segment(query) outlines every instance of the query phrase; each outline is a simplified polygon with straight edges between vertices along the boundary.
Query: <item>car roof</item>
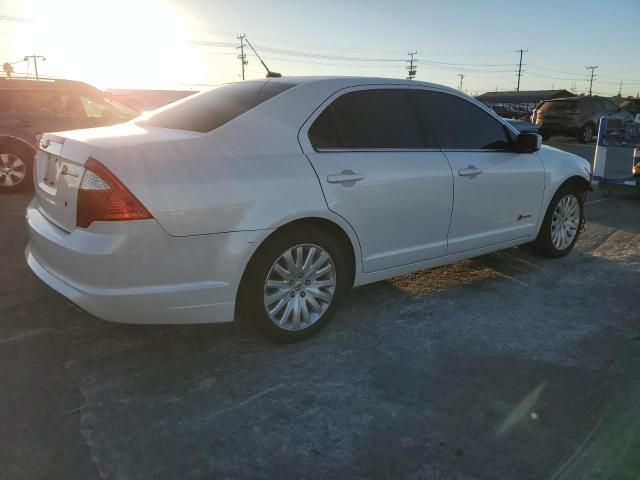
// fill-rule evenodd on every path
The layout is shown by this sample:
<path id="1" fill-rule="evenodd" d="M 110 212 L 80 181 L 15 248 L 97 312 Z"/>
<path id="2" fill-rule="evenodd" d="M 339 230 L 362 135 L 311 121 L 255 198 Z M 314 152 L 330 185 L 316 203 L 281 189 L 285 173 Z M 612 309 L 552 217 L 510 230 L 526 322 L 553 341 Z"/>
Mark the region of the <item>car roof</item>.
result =
<path id="1" fill-rule="evenodd" d="M 586 96 L 579 96 L 560 98 L 545 100 L 545 102 L 566 101 L 584 101 L 588 99 L 596 99 L 609 100 L 610 102 L 610 98 L 594 95 L 590 96 L 584 95 Z"/>
<path id="2" fill-rule="evenodd" d="M 53 79 L 47 78 L 38 80 L 30 78 L 12 78 L 0 77 L 0 89 L 57 89 L 61 88 L 79 90 L 90 90 L 95 91 L 99 89 L 83 82 L 63 79 Z"/>
<path id="3" fill-rule="evenodd" d="M 333 83 L 339 84 L 343 87 L 363 85 L 394 85 L 421 86 L 440 89 L 460 93 L 456 89 L 439 84 L 432 83 L 414 80 L 380 77 L 350 76 L 285 76 L 275 78 L 248 80 L 242 82 L 267 82 L 282 83 L 295 86 L 300 85 L 320 84 Z"/>

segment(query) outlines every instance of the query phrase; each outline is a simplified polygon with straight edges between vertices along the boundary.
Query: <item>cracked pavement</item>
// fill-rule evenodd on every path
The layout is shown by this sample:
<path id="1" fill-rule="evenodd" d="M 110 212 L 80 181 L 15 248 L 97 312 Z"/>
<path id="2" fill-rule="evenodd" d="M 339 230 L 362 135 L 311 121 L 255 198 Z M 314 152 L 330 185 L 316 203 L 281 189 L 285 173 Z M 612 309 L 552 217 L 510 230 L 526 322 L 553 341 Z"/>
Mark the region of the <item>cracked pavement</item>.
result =
<path id="1" fill-rule="evenodd" d="M 640 471 L 640 355 L 640 194 L 616 194 L 610 198 L 596 191 L 587 200 L 587 228 L 570 256 L 557 260 L 539 259 L 521 247 L 359 288 L 350 292 L 330 326 L 307 342 L 286 346 L 271 345 L 247 325 L 135 326 L 106 323 L 76 309 L 30 274 L 22 256 L 26 235 L 22 213 L 30 195 L 4 195 L 0 200 L 0 386 L 0 478 L 15 479 L 383 478 L 402 479 L 551 479 L 598 478 L 635 479 Z"/>

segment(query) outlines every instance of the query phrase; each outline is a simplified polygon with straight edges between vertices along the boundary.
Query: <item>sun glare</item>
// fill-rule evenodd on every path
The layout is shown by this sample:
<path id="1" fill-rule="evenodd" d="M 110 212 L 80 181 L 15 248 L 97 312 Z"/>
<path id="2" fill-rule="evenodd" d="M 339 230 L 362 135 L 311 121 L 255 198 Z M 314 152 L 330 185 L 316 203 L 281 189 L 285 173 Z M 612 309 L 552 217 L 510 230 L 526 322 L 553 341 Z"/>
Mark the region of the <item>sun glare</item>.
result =
<path id="1" fill-rule="evenodd" d="M 190 42 L 193 36 L 199 29 L 198 21 L 175 3 L 164 0 L 145 0 L 137 1 L 115 0 L 108 2 L 66 0 L 62 2 L 33 2 L 23 14 L 34 21 L 20 45 L 30 45 L 33 51 L 47 56 L 48 60 L 43 70 L 57 76 L 83 80 L 100 87 L 167 88 L 183 88 L 194 79 L 202 79 L 207 74 L 198 50 Z"/>

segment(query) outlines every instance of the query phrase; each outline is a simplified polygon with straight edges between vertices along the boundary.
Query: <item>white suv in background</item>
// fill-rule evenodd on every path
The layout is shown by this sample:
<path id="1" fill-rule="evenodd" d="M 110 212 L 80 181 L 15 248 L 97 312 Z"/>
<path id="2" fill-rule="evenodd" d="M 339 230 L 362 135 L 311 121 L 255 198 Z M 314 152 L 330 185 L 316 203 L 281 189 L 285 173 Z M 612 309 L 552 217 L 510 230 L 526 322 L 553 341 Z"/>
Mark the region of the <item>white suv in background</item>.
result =
<path id="1" fill-rule="evenodd" d="M 537 251 L 551 258 L 567 254 L 576 242 L 583 220 L 583 203 L 590 178 L 589 163 L 577 156 L 542 145 L 540 135 L 518 132 L 477 101 L 450 88 L 421 82 L 383 78 L 275 78 L 230 84 L 183 99 L 130 122 L 117 126 L 43 135 L 36 157 L 36 194 L 26 213 L 31 237 L 25 253 L 30 267 L 43 281 L 92 314 L 111 321 L 137 323 L 231 322 L 237 314 L 250 317 L 266 335 L 280 341 L 293 341 L 308 337 L 326 324 L 347 288 L 531 242 Z"/>

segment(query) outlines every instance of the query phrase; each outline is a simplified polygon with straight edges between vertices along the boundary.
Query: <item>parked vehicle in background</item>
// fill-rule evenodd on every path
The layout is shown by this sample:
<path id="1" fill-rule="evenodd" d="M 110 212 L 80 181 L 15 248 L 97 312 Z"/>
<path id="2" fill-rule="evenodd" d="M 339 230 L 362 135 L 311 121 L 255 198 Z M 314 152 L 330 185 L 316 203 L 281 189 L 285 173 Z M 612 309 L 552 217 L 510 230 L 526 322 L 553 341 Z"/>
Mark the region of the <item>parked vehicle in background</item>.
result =
<path id="1" fill-rule="evenodd" d="M 640 113 L 640 98 L 630 98 L 621 102 L 619 106 L 620 110 L 628 112 L 634 117 Z"/>
<path id="2" fill-rule="evenodd" d="M 35 154 L 36 136 L 43 132 L 65 131 L 91 127 L 99 127 L 127 121 L 136 116 L 137 112 L 106 97 L 103 92 L 85 83 L 66 80 L 35 80 L 23 78 L 0 78 L 0 192 L 13 191 L 30 186 L 32 177 L 32 160 Z"/>
<path id="3" fill-rule="evenodd" d="M 297 341 L 312 335 L 325 325 L 348 288 L 530 242 L 540 254 L 554 258 L 567 254 L 577 240 L 583 220 L 583 204 L 590 177 L 589 163 L 580 157 L 542 145 L 539 134 L 520 133 L 475 100 L 451 88 L 416 81 L 349 77 L 302 77 L 249 81 L 225 85 L 184 99 L 119 126 L 43 135 L 36 157 L 36 194 L 26 213 L 31 237 L 25 254 L 30 268 L 47 284 L 99 318 L 128 323 L 187 323 L 232 321 L 237 312 L 252 319 L 265 334 L 279 341 Z"/>
<path id="4" fill-rule="evenodd" d="M 539 130 L 536 124 L 524 120 L 514 119 L 507 119 L 503 119 L 509 124 L 515 128 L 521 133 L 534 133 L 539 134 Z"/>
<path id="5" fill-rule="evenodd" d="M 594 96 L 583 96 L 548 100 L 543 102 L 536 112 L 535 119 L 540 132 L 545 140 L 555 135 L 563 135 L 574 136 L 582 143 L 588 143 L 593 139 L 597 132 L 599 120 L 603 116 L 608 118 L 608 130 L 615 130 L 622 129 L 625 123 L 632 121 L 632 116 L 629 112 L 623 111 L 613 102 L 606 98 Z"/>

